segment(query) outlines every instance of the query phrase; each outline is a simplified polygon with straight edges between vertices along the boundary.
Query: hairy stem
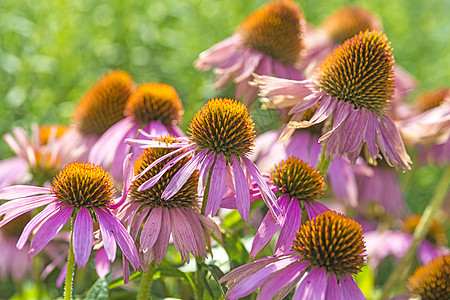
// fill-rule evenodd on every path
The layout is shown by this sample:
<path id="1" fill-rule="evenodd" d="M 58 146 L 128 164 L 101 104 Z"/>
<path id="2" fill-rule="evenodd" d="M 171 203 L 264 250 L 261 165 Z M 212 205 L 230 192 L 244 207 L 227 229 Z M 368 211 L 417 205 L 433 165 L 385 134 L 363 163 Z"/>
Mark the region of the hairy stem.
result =
<path id="1" fill-rule="evenodd" d="M 73 280 L 74 270 L 75 258 L 73 250 L 73 221 L 72 219 L 71 238 L 70 236 L 69 247 L 68 259 L 67 263 L 66 276 L 65 282 L 64 297 L 65 300 L 69 300 L 72 299 Z"/>
<path id="2" fill-rule="evenodd" d="M 141 281 L 137 297 L 138 300 L 143 300 L 147 299 L 147 297 L 150 291 L 153 281 L 153 276 L 156 270 L 156 264 L 157 263 L 153 262 L 149 265 L 149 270 L 148 272 L 144 272 L 141 278 Z"/>

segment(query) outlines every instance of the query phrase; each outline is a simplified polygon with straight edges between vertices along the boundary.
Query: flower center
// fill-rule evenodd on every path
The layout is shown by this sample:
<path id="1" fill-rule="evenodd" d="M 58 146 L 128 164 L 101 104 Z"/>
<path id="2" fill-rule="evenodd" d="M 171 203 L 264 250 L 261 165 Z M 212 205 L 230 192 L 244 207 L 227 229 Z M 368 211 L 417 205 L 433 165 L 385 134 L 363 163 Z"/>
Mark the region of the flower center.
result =
<path id="1" fill-rule="evenodd" d="M 331 96 L 351 104 L 357 109 L 365 108 L 379 115 L 386 114 L 390 106 L 394 92 L 394 59 L 392 55 L 392 50 L 386 36 L 380 32 L 374 31 L 365 31 L 345 42 L 333 51 L 319 66 L 316 71 L 317 83 L 321 90 Z"/>
<path id="2" fill-rule="evenodd" d="M 321 198 L 325 187 L 322 175 L 317 170 L 313 168 L 307 163 L 295 157 L 291 157 L 286 160 L 284 160 L 280 163 L 275 165 L 274 168 L 269 171 L 272 183 L 278 186 L 283 193 L 289 194 L 290 197 L 294 197 L 301 201 L 313 201 Z"/>
<path id="3" fill-rule="evenodd" d="M 190 156 L 185 157 L 174 165 L 159 179 L 157 183 L 148 189 L 142 191 L 138 191 L 138 187 L 151 178 L 159 173 L 164 166 L 175 156 L 172 156 L 162 161 L 139 178 L 132 183 L 129 194 L 131 197 L 132 201 L 140 202 L 150 206 L 151 208 L 155 207 L 178 208 L 189 208 L 196 207 L 198 203 L 197 195 L 198 175 L 197 171 L 194 172 L 180 190 L 171 198 L 164 200 L 161 196 L 169 183 L 173 177 L 192 157 Z M 135 175 L 139 174 L 149 165 L 157 159 L 173 151 L 172 149 L 160 148 L 148 148 L 139 156 L 134 165 L 134 171 Z M 167 144 L 177 142 L 176 138 L 169 136 L 159 138 L 159 142 Z"/>
<path id="4" fill-rule="evenodd" d="M 411 295 L 416 296 L 420 296 L 421 299 L 426 300 L 430 300 L 447 299 L 450 294 L 450 255 L 445 255 L 437 258 L 428 264 L 421 266 L 413 273 L 408 280 L 408 289 Z"/>
<path id="5" fill-rule="evenodd" d="M 25 213 L 15 218 L 1 227 L 1 233 L 9 237 L 17 239 L 21 234 L 23 230 L 26 225 L 31 219 L 31 213 Z"/>
<path id="6" fill-rule="evenodd" d="M 340 44 L 358 34 L 362 31 L 369 30 L 375 30 L 382 31 L 382 26 L 381 22 L 377 17 L 367 10 L 361 7 L 349 5 L 337 11 L 326 18 L 320 27 L 325 30 L 333 41 L 337 44 Z"/>
<path id="7" fill-rule="evenodd" d="M 255 126 L 245 106 L 233 99 L 221 98 L 212 99 L 203 106 L 202 109 L 195 114 L 190 124 L 189 130 L 192 141 L 196 143 L 201 149 L 207 149 L 216 153 L 225 155 L 228 161 L 231 161 L 231 155 L 238 157 L 249 153 L 254 144 L 255 132 Z"/>
<path id="8" fill-rule="evenodd" d="M 113 71 L 106 74 L 85 94 L 76 107 L 72 117 L 72 121 L 80 132 L 86 135 L 93 134 L 99 136 L 103 134 L 108 129 L 117 122 L 125 117 L 124 112 L 126 104 L 134 89 L 134 83 L 130 75 L 123 71 Z"/>
<path id="9" fill-rule="evenodd" d="M 415 106 L 422 112 L 424 112 L 437 107 L 446 101 L 450 102 L 450 88 L 439 88 L 426 92 L 422 93 L 418 98 L 415 103 Z"/>
<path id="10" fill-rule="evenodd" d="M 437 245 L 446 245 L 447 243 L 446 233 L 442 225 L 438 220 L 434 219 L 431 224 L 426 236 L 426 239 L 433 243 Z M 414 215 L 409 217 L 405 218 L 403 225 L 403 231 L 413 234 L 420 221 L 421 217 L 420 215 Z"/>
<path id="11" fill-rule="evenodd" d="M 295 64 L 299 59 L 303 48 L 302 41 L 302 34 L 305 21 L 303 16 L 297 4 L 291 1 L 278 1 L 276 2 L 271 2 L 263 6 L 243 21 L 237 30 L 243 39 L 243 44 L 267 55 L 284 64 L 291 65 Z"/>
<path id="12" fill-rule="evenodd" d="M 64 169 L 57 174 L 52 183 L 52 191 L 57 197 L 59 201 L 68 203 L 77 207 L 83 206 L 88 207 L 103 207 L 113 202 L 112 201 L 114 192 L 115 192 L 113 184 L 107 172 L 100 167 L 90 163 L 83 163 L 75 162 L 66 165 Z"/>
<path id="13" fill-rule="evenodd" d="M 333 211 L 326 211 L 318 216 L 314 219 L 303 224 L 297 232 L 296 237 L 293 243 L 293 249 L 297 251 L 303 256 L 305 260 L 310 261 L 312 265 L 323 267 L 338 274 L 355 274 L 359 272 L 361 268 L 365 263 L 365 247 L 363 237 L 362 227 L 353 220 Z"/>
<path id="14" fill-rule="evenodd" d="M 148 123 L 152 121 L 160 121 L 165 125 L 170 125 L 179 123 L 181 121 L 182 107 L 181 101 L 175 89 L 171 86 L 166 84 L 152 83 L 145 83 L 140 85 L 136 91 L 131 97 L 127 104 L 125 114 L 132 117 L 136 120 L 142 123 Z"/>

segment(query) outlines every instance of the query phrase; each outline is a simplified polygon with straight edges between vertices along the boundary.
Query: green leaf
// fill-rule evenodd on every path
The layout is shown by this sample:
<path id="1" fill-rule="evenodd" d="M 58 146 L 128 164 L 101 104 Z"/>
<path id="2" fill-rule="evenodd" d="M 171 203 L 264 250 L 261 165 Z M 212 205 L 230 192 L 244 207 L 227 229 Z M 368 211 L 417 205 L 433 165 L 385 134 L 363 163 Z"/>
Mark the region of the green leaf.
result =
<path id="1" fill-rule="evenodd" d="M 237 236 L 229 233 L 223 234 L 224 247 L 230 259 L 230 269 L 233 269 L 250 261 L 249 255 L 246 249 L 243 244 Z"/>
<path id="2" fill-rule="evenodd" d="M 227 289 L 225 285 L 225 283 L 220 284 L 219 281 L 225 274 L 223 273 L 219 267 L 213 264 L 208 264 L 210 265 L 206 265 L 208 269 L 217 283 L 220 287 L 221 292 L 224 298 L 227 291 Z"/>
<path id="3" fill-rule="evenodd" d="M 366 265 L 360 270 L 362 271 L 355 276 L 354 277 L 356 282 L 358 286 L 365 296 L 369 299 L 370 299 L 373 293 L 375 277 L 372 269 Z"/>
<path id="4" fill-rule="evenodd" d="M 105 300 L 109 299 L 109 294 L 108 285 L 111 279 L 111 274 L 108 274 L 107 276 L 103 278 L 99 278 L 91 287 L 88 291 L 86 296 L 85 299 L 88 300 Z"/>

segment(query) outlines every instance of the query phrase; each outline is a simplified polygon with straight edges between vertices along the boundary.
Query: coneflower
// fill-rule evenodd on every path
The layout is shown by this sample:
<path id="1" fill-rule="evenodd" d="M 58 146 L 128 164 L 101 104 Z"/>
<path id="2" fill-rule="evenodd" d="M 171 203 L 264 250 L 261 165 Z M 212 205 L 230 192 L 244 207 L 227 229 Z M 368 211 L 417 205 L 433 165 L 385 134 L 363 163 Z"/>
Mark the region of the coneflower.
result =
<path id="1" fill-rule="evenodd" d="M 295 233 L 302 222 L 302 209 L 306 209 L 311 220 L 328 208 L 316 201 L 322 198 L 325 186 L 323 178 L 320 173 L 305 162 L 293 157 L 291 157 L 275 165 L 270 171 L 270 182 L 274 189 L 279 195 L 277 202 L 285 214 L 285 220 L 283 224 L 277 223 L 270 212 L 266 215 L 259 228 L 252 245 L 250 256 L 254 257 L 264 246 L 281 227 L 281 229 L 275 249 L 275 254 L 283 253 L 289 251 L 292 241 L 295 237 Z"/>
<path id="2" fill-rule="evenodd" d="M 301 60 L 303 48 L 302 36 L 305 25 L 305 20 L 297 4 L 291 0 L 270 2 L 251 14 L 237 29 L 234 35 L 217 44 L 200 54 L 199 58 L 194 63 L 195 67 L 201 70 L 206 70 L 214 67 L 214 71 L 219 77 L 214 87 L 221 88 L 232 80 L 237 84 L 235 97 L 239 99 L 245 97 L 248 104 L 252 103 L 258 90 L 248 85 L 251 80 L 251 74 L 255 72 L 264 75 L 273 75 L 278 77 L 299 80 L 303 79 L 301 71 L 296 68 Z"/>
<path id="3" fill-rule="evenodd" d="M 119 121 L 104 133 L 93 146 L 89 154 L 89 161 L 102 166 L 111 171 L 111 175 L 118 181 L 123 181 L 121 177 L 123 173 L 122 167 L 124 159 L 130 151 L 130 146 L 123 141 L 128 138 L 144 138 L 144 136 L 137 131 L 140 129 L 150 135 L 158 136 L 168 134 L 175 136 L 180 136 L 184 135 L 177 125 L 181 120 L 181 116 L 183 111 L 181 101 L 175 89 L 171 85 L 156 83 L 144 83 L 139 86 L 135 92 L 130 97 L 125 108 L 125 118 Z M 142 151 L 137 150 L 133 157 L 137 158 Z"/>
<path id="4" fill-rule="evenodd" d="M 365 249 L 361 226 L 353 220 L 333 211 L 326 211 L 301 226 L 293 242 L 291 251 L 270 257 L 263 258 L 249 264 L 238 267 L 220 279 L 220 283 L 227 282 L 228 291 L 226 295 L 226 299 L 238 299 L 250 294 L 260 287 L 257 299 L 283 299 L 299 283 L 292 299 L 365 299 L 352 276 L 358 273 L 365 263 Z"/>
<path id="5" fill-rule="evenodd" d="M 167 200 L 174 197 L 195 171 L 199 168 L 199 176 L 198 187 L 199 193 L 205 193 L 202 213 L 215 215 L 219 208 L 226 188 L 236 192 L 238 211 L 244 219 L 248 220 L 250 205 L 250 181 L 252 177 L 260 189 L 264 200 L 276 219 L 280 219 L 281 212 L 276 202 L 276 197 L 267 185 L 256 166 L 247 158 L 253 146 L 255 135 L 254 124 L 245 106 L 234 99 L 210 99 L 194 116 L 190 124 L 187 138 L 179 138 L 178 142 L 169 144 L 162 143 L 151 137 L 147 140 L 131 140 L 127 141 L 133 146 L 142 147 L 179 148 L 156 160 L 134 177 L 137 179 L 167 158 L 172 157 L 170 161 L 155 175 L 141 185 L 138 190 L 147 190 L 157 183 L 163 174 L 169 170 L 175 163 L 188 156 L 193 156 L 172 178 L 162 194 L 162 199 Z"/>
<path id="6" fill-rule="evenodd" d="M 392 50 L 386 36 L 378 31 L 366 31 L 345 42 L 324 60 L 316 70 L 312 79 L 297 81 L 281 79 L 265 76 L 256 76 L 254 83 L 260 87 L 262 96 L 269 100 L 282 97 L 291 101 L 295 98 L 298 102 L 289 112 L 293 114 L 290 124 L 286 128 L 282 138 L 287 138 L 295 128 L 306 128 L 322 122 L 332 116 L 333 120 L 332 128 L 322 135 L 319 141 L 326 142 L 326 157 L 331 156 L 331 161 L 338 156 L 346 155 L 354 163 L 363 149 L 371 159 L 383 157 L 390 166 L 398 165 L 405 169 L 409 169 L 411 161 L 405 149 L 397 128 L 391 118 L 387 115 L 394 91 L 393 59 Z M 309 120 L 301 121 L 305 112 L 319 102 L 319 107 Z"/>

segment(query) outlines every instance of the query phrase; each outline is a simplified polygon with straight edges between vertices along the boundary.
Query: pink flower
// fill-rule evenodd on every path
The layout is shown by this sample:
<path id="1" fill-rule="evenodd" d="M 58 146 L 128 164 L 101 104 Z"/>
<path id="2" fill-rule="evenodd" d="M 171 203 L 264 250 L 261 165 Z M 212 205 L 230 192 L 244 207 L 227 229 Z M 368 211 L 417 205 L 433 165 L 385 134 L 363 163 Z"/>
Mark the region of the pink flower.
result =
<path id="1" fill-rule="evenodd" d="M 302 225 L 296 235 L 291 251 L 270 257 L 263 258 L 251 263 L 238 267 L 220 279 L 220 283 L 227 282 L 228 291 L 226 295 L 226 299 L 237 299 L 247 296 L 260 287 L 257 299 L 282 299 L 299 283 L 292 299 L 366 299 L 353 279 L 352 274 L 356 274 L 365 263 L 364 245 L 361 227 L 351 219 L 332 211 L 327 211 Z M 335 243 L 329 243 L 331 239 Z"/>
<path id="2" fill-rule="evenodd" d="M 405 169 L 409 169 L 411 161 L 405 149 L 399 133 L 394 123 L 387 114 L 391 102 L 394 89 L 393 78 L 393 60 L 392 51 L 385 35 L 375 31 L 367 31 L 347 41 L 326 58 L 316 70 L 313 79 L 298 81 L 279 79 L 267 76 L 256 76 L 255 82 L 261 89 L 261 95 L 268 100 L 283 104 L 284 100 L 290 105 L 294 100 L 298 102 L 289 112 L 292 116 L 290 124 L 286 128 L 282 138 L 286 138 L 292 134 L 294 128 L 306 128 L 322 122 L 332 116 L 333 120 L 332 128 L 320 137 L 319 142 L 326 142 L 326 154 L 333 160 L 338 156 L 347 155 L 348 159 L 355 163 L 363 147 L 367 147 L 368 155 L 373 159 L 382 157 L 379 151 L 390 166 L 398 165 Z M 320 104 L 313 116 L 308 120 L 301 121 L 303 116 L 307 110 L 316 104 Z M 377 70 L 377 77 L 372 77 L 373 70 Z M 361 67 L 352 64 L 357 61 Z"/>
<path id="3" fill-rule="evenodd" d="M 183 132 L 175 125 L 181 121 L 182 109 L 182 105 L 177 93 L 173 87 L 167 84 L 151 83 L 144 83 L 132 94 L 126 105 L 125 113 L 126 117 L 119 121 L 105 132 L 92 147 L 90 151 L 88 160 L 105 168 L 110 171 L 113 178 L 119 181 L 123 180 L 122 176 L 123 172 L 122 166 L 126 155 L 131 151 L 130 146 L 123 141 L 128 138 L 145 138 L 137 132 L 140 129 L 154 136 L 159 136 L 169 134 L 173 136 L 184 136 Z M 136 159 L 142 151 L 138 151 L 133 154 Z"/>
<path id="4" fill-rule="evenodd" d="M 199 209 L 197 188 L 198 184 L 198 172 L 194 172 L 172 197 L 165 199 L 161 196 L 176 172 L 182 168 L 190 160 L 190 156 L 185 156 L 162 175 L 157 184 L 145 190 L 140 190 L 139 186 L 154 175 L 159 173 L 170 160 L 170 157 L 163 160 L 161 165 L 155 167 L 138 179 L 131 181 L 133 174 L 133 168 L 131 164 L 127 171 L 129 172 L 127 188 L 124 192 L 127 196 L 126 202 L 121 207 L 118 214 L 123 221 L 127 223 L 133 237 L 138 242 L 141 255 L 141 267 L 147 269 L 152 260 L 161 263 L 164 257 L 171 237 L 176 248 L 180 253 L 183 260 L 189 261 L 191 254 L 197 257 L 206 257 L 206 251 L 210 246 L 210 235 L 211 231 L 218 239 L 222 239 L 220 230 L 213 220 L 201 214 Z M 134 174 L 138 174 L 154 161 L 169 154 L 172 149 L 147 148 L 139 157 L 134 165 Z M 175 137 L 164 136 L 157 140 L 168 145 L 178 142 Z"/>
<path id="5" fill-rule="evenodd" d="M 141 185 L 138 190 L 146 190 L 157 184 L 164 173 L 170 171 L 173 165 L 185 157 L 192 155 L 191 159 L 173 176 L 161 196 L 163 200 L 167 200 L 176 195 L 195 171 L 199 168 L 198 190 L 200 194 L 204 192 L 208 194 L 205 210 L 206 215 L 215 215 L 220 207 L 226 187 L 237 194 L 237 207 L 241 216 L 248 222 L 250 206 L 250 181 L 252 177 L 259 187 L 263 198 L 275 219 L 281 222 L 282 214 L 276 202 L 276 197 L 270 189 L 257 168 L 247 157 L 251 150 L 254 140 L 254 124 L 245 106 L 231 99 L 212 99 L 204 105 L 200 111 L 194 116 L 189 128 L 190 138 L 179 138 L 178 142 L 169 144 L 162 143 L 150 135 L 148 140 L 127 140 L 131 145 L 146 148 L 150 147 L 163 148 L 179 148 L 156 160 L 135 177 L 136 180 L 168 157 L 173 157 L 160 171 Z M 203 191 L 206 186 L 210 189 Z"/>
<path id="6" fill-rule="evenodd" d="M 206 70 L 214 67 L 214 73 L 219 76 L 214 88 L 221 88 L 233 80 L 237 85 L 235 93 L 235 97 L 239 99 L 246 97 L 248 105 L 252 103 L 258 90 L 247 83 L 251 80 L 251 74 L 255 72 L 259 74 L 274 75 L 278 77 L 299 80 L 303 79 L 301 71 L 296 68 L 301 58 L 303 48 L 302 39 L 302 34 L 305 23 L 304 18 L 296 3 L 289 1 L 277 1 L 269 2 L 251 15 L 239 26 L 235 34 L 200 54 L 199 58 L 193 63 L 198 70 Z"/>
<path id="7" fill-rule="evenodd" d="M 114 188 L 108 174 L 99 167 L 88 163 L 70 163 L 54 179 L 50 188 L 37 187 L 20 185 L 7 187 L 0 190 L 0 199 L 10 200 L 8 202 L 0 206 L 0 216 L 3 216 L 0 227 L 4 225 L 17 217 L 42 206 L 47 206 L 27 223 L 17 243 L 17 248 L 22 249 L 33 232 L 34 234 L 28 254 L 28 259 L 32 258 L 46 246 L 72 217 L 74 219 L 73 226 L 73 249 L 75 256 L 75 261 L 79 267 L 84 267 L 89 258 L 93 243 L 93 227 L 92 216 L 98 221 L 103 242 L 109 261 L 114 261 L 116 254 L 116 242 L 124 254 L 135 268 L 139 268 L 138 255 L 133 241 L 124 227 L 111 211 L 110 207 L 113 207 L 113 198 Z"/>

